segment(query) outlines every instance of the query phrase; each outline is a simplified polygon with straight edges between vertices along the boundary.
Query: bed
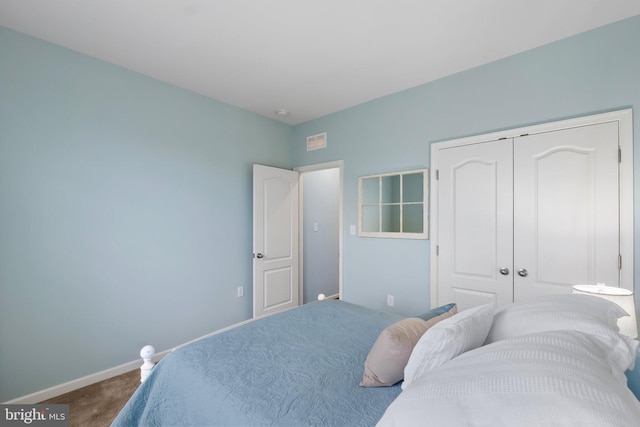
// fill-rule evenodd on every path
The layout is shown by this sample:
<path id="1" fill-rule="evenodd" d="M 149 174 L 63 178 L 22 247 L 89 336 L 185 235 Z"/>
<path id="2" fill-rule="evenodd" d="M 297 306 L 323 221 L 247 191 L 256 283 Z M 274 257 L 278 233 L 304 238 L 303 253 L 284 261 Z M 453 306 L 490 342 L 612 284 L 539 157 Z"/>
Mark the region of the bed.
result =
<path id="1" fill-rule="evenodd" d="M 163 358 L 113 421 L 114 426 L 351 426 L 538 426 L 551 425 L 584 426 L 640 426 L 640 402 L 632 389 L 639 393 L 638 342 L 617 333 L 616 319 L 626 314 L 617 305 L 598 298 L 581 295 L 564 295 L 498 308 L 490 304 L 459 312 L 453 303 L 411 318 L 374 310 L 341 301 L 330 300 L 312 303 L 248 323 L 244 325 L 179 348 Z"/>
<path id="2" fill-rule="evenodd" d="M 379 420 L 386 408 L 401 391 L 400 386 L 377 388 L 359 387 L 364 359 L 380 332 L 390 325 L 401 320 L 402 316 L 372 310 L 342 301 L 326 300 L 305 305 L 255 321 L 178 349 L 163 358 L 135 393 L 114 422 L 115 426 L 129 427 L 137 425 L 173 426 L 180 425 L 203 426 L 243 426 L 266 425 L 291 426 L 372 426 Z"/>

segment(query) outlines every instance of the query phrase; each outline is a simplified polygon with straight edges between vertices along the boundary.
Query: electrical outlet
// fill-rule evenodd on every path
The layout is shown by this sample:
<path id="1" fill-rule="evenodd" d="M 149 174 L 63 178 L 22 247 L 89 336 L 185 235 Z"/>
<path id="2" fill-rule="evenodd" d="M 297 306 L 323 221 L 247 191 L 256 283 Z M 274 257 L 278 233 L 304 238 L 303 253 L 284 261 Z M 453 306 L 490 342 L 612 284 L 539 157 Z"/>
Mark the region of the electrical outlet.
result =
<path id="1" fill-rule="evenodd" d="M 394 296 L 390 295 L 387 295 L 387 305 L 391 307 L 395 306 L 394 305 Z"/>
<path id="2" fill-rule="evenodd" d="M 241 286 L 237 288 L 237 297 L 243 297 L 244 293 L 244 289 L 243 286 Z"/>

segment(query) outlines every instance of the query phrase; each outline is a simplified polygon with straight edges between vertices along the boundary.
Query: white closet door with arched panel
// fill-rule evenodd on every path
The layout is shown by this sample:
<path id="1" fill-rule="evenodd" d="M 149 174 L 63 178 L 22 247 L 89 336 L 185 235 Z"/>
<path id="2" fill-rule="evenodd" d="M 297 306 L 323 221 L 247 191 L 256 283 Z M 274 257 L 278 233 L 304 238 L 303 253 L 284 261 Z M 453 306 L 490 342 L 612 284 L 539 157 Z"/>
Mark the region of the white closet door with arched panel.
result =
<path id="1" fill-rule="evenodd" d="M 633 196 L 631 110 L 603 114 L 440 143 L 432 144 L 432 305 L 456 302 L 461 309 L 492 301 L 503 304 L 545 294 L 570 293 L 573 285 L 603 283 L 633 290 L 632 200 Z"/>
<path id="2" fill-rule="evenodd" d="M 514 270 L 514 297 L 518 300 L 543 294 L 570 293 L 573 285 L 603 283 L 612 286 L 619 286 L 619 249 L 618 128 L 617 123 L 609 122 L 518 138 L 514 139 Z"/>
<path id="3" fill-rule="evenodd" d="M 440 150 L 438 157 L 438 172 L 439 198 L 437 206 L 440 221 L 437 234 L 439 258 L 438 271 L 438 305 L 456 301 L 460 310 L 482 303 L 494 302 L 504 304 L 513 301 L 513 284 L 511 274 L 513 259 L 512 253 L 513 233 L 512 196 L 513 192 L 512 140 L 500 140 Z"/>

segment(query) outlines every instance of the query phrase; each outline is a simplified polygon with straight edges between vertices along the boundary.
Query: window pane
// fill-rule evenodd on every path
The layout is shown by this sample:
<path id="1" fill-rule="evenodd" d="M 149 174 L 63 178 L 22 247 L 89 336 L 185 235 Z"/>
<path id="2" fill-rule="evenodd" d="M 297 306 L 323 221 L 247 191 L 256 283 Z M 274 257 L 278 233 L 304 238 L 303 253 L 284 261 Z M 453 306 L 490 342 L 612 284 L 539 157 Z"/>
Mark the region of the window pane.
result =
<path id="1" fill-rule="evenodd" d="M 400 203 L 400 175 L 394 175 L 390 176 L 386 176 L 382 177 L 382 203 Z"/>
<path id="2" fill-rule="evenodd" d="M 400 205 L 384 205 L 381 210 L 382 212 L 382 232 L 400 232 Z"/>
<path id="3" fill-rule="evenodd" d="M 416 233 L 423 233 L 423 204 L 410 205 L 403 205 L 403 232 Z"/>
<path id="4" fill-rule="evenodd" d="M 412 174 L 407 174 L 403 176 L 403 203 L 412 202 L 423 202 L 423 193 L 424 195 L 423 186 L 424 180 L 423 173 L 416 173 Z"/>

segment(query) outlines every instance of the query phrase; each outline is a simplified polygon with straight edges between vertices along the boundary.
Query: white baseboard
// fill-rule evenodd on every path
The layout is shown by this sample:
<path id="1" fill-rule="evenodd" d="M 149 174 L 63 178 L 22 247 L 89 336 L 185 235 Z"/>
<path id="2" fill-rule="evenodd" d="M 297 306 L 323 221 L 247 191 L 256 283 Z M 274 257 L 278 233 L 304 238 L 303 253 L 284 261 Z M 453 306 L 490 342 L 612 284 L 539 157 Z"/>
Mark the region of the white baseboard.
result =
<path id="1" fill-rule="evenodd" d="M 140 368 L 143 360 L 139 359 L 134 361 L 130 362 L 71 381 L 5 402 L 3 404 L 35 404 L 78 389 Z M 232 325 L 231 325 L 172 348 L 155 354 L 152 361 L 156 363 L 162 358 L 171 352 L 186 345 L 210 336 L 218 334 L 235 328 L 251 322 L 257 319 L 248 319 Z M 269 316 L 276 313 L 271 313 L 262 317 Z"/>
<path id="2" fill-rule="evenodd" d="M 58 385 L 27 395 L 3 403 L 6 404 L 35 404 L 52 398 L 90 385 L 140 368 L 142 364 L 142 360 L 140 359 L 111 368 L 74 380 Z M 153 361 L 156 363 L 172 350 L 165 350 L 155 355 Z"/>
<path id="3" fill-rule="evenodd" d="M 189 344 L 193 343 L 202 339 L 222 333 L 254 321 L 258 318 L 251 318 L 240 322 L 223 328 L 202 336 L 195 339 L 179 345 L 173 348 L 171 351 L 174 351 Z M 275 313 L 270 313 L 261 317 L 266 317 L 270 316 Z"/>

